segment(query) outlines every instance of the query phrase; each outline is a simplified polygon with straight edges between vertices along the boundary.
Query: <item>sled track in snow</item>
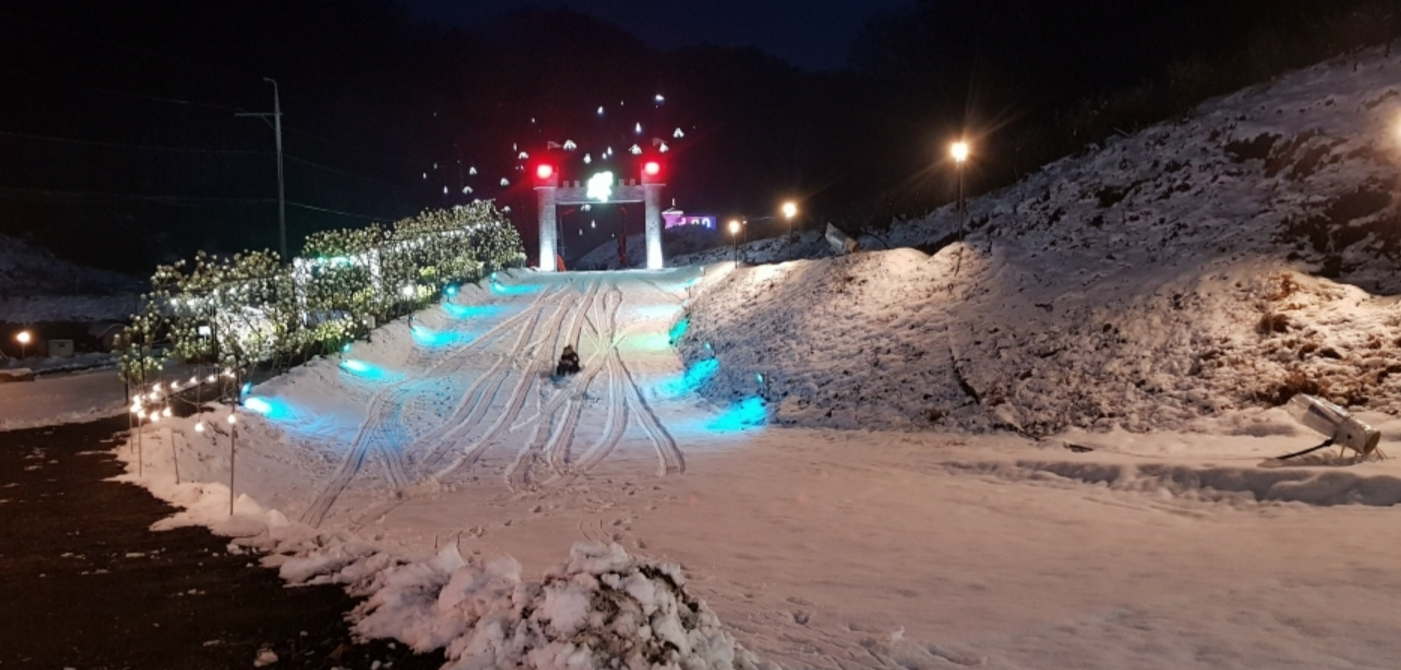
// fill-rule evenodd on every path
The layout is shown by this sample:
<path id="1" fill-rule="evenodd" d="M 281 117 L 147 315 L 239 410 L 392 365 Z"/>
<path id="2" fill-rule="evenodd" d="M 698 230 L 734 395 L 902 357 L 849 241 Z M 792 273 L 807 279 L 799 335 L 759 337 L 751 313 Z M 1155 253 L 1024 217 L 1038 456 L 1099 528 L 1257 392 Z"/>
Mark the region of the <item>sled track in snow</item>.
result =
<path id="1" fill-rule="evenodd" d="M 554 472 L 546 484 L 567 473 L 569 454 L 584 404 L 583 398 L 597 376 L 606 370 L 610 372 L 610 388 L 611 384 L 611 357 L 616 345 L 613 335 L 616 325 L 616 317 L 622 305 L 621 293 L 615 287 L 603 296 L 603 304 L 605 329 L 597 338 L 607 350 L 596 351 L 589 364 L 570 387 L 559 392 L 542 407 L 538 414 L 522 424 L 535 423 L 532 439 L 523 448 L 507 473 L 507 483 L 514 491 L 530 487 L 532 467 L 543 462 Z M 582 329 L 581 319 L 570 332 L 576 340 Z M 602 368 L 592 363 L 601 353 L 606 360 Z M 565 414 L 556 429 L 555 422 L 562 407 Z M 610 412 L 616 397 L 616 393 L 610 393 Z M 592 310 L 599 300 L 595 297 L 588 311 Z"/>
<path id="2" fill-rule="evenodd" d="M 441 481 L 460 469 L 472 467 L 480 457 L 506 434 L 519 415 L 533 385 L 540 383 L 541 373 L 548 371 L 553 362 L 554 349 L 565 319 L 569 312 L 568 305 L 561 302 L 546 327 L 545 335 L 536 341 L 534 351 L 515 385 L 511 390 L 497 418 L 483 434 L 467 443 L 457 458 L 432 476 Z M 441 442 L 441 446 L 451 447 L 466 437 L 467 428 L 450 432 Z M 587 288 L 585 300 L 580 301 L 576 313 L 586 309 L 598 289 L 599 282 L 595 281 Z M 495 397 L 504 383 L 497 386 L 497 392 L 488 406 L 495 404 Z"/>
<path id="3" fill-rule="evenodd" d="M 407 436 L 403 430 L 400 412 L 409 394 L 408 387 L 413 382 L 432 375 L 452 364 L 459 370 L 478 348 L 487 345 L 520 321 L 538 314 L 536 307 L 550 294 L 543 292 L 527 309 L 502 321 L 475 340 L 436 362 L 415 378 L 397 381 L 391 386 L 378 392 L 372 397 L 366 417 L 357 433 L 350 452 L 326 486 L 301 517 L 301 521 L 313 527 L 318 527 L 335 502 L 364 464 L 370 449 L 375 448 L 383 456 L 389 477 L 397 492 L 402 492 L 411 482 L 404 460 L 403 444 Z M 422 359 L 421 351 L 415 348 L 409 360 L 415 362 Z M 391 431 L 386 424 L 392 419 L 401 419 L 394 422 L 398 430 Z"/>
<path id="4" fill-rule="evenodd" d="M 657 417 L 646 400 L 626 364 L 615 352 L 615 362 L 626 380 L 625 389 L 630 409 L 638 415 L 644 429 L 652 442 L 660 460 L 658 474 L 663 476 L 683 473 L 685 469 L 684 456 L 675 441 Z"/>
<path id="5" fill-rule="evenodd" d="M 557 400 L 571 396 L 567 390 L 553 397 L 543 406 L 539 406 L 531 435 L 505 472 L 508 486 L 515 490 L 520 490 L 529 486 L 531 469 L 547 454 L 547 444 L 553 444 L 555 440 L 550 438 L 553 427 L 552 416 L 558 404 Z M 565 342 L 577 344 L 587 313 L 592 310 L 596 301 L 599 284 L 591 285 L 583 302 L 583 308 L 573 313 Z M 559 433 L 572 432 L 573 426 L 567 423 L 559 428 Z M 535 396 L 538 406 L 544 395 L 544 388 Z M 588 382 L 581 380 L 585 389 Z M 580 377 L 587 375 L 591 378 L 591 374 L 587 372 Z"/>

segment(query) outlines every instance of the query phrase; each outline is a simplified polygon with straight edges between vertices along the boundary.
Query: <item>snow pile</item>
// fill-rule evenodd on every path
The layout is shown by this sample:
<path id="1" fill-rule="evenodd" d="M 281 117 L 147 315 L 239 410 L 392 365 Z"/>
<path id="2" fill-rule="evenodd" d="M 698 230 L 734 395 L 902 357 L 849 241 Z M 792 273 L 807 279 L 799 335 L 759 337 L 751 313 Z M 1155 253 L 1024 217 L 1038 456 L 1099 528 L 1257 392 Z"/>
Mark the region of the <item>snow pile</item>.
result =
<path id="1" fill-rule="evenodd" d="M 520 565 L 512 558 L 497 559 L 482 567 L 468 564 L 451 545 L 431 560 L 388 568 L 371 580 L 373 595 L 354 612 L 357 633 L 370 637 L 397 637 L 421 652 L 445 646 L 450 669 L 485 670 L 496 668 L 675 668 L 689 670 L 761 667 L 758 661 L 734 641 L 703 602 L 686 593 L 679 568 L 636 560 L 617 545 L 576 543 L 568 563 L 545 575 L 541 583 L 522 582 Z"/>
<path id="2" fill-rule="evenodd" d="M 1389 294 L 1401 293 L 1401 276 L 1393 259 L 1401 249 L 1401 57 L 1375 51 L 1311 68 L 1205 105 L 1194 116 L 1115 140 L 1089 154 L 1059 161 L 1015 186 L 970 202 L 965 241 L 948 243 L 961 221 L 948 209 L 861 240 L 867 248 L 881 248 L 881 241 L 936 251 L 932 258 L 910 249 L 747 268 L 712 281 L 691 306 L 691 328 L 681 348 L 691 367 L 714 355 L 720 366 L 704 392 L 718 401 L 768 400 L 767 415 L 781 423 L 852 428 L 1010 428 L 1039 436 L 1072 427 L 1181 428 L 1207 415 L 1279 404 L 1296 392 L 1314 392 L 1346 406 L 1401 413 L 1401 319 Z"/>

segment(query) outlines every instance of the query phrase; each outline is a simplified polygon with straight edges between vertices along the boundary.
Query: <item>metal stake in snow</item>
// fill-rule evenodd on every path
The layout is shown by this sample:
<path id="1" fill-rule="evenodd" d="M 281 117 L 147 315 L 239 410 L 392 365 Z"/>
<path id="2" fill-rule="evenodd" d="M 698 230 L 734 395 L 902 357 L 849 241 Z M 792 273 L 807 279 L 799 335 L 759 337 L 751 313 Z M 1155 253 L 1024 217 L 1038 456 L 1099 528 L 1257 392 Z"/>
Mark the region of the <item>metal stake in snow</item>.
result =
<path id="1" fill-rule="evenodd" d="M 231 428 L 230 465 L 229 482 L 230 499 L 229 510 L 230 516 L 234 515 L 234 502 L 235 498 L 234 489 L 235 461 L 237 429 L 237 421 L 233 406 L 227 420 Z"/>

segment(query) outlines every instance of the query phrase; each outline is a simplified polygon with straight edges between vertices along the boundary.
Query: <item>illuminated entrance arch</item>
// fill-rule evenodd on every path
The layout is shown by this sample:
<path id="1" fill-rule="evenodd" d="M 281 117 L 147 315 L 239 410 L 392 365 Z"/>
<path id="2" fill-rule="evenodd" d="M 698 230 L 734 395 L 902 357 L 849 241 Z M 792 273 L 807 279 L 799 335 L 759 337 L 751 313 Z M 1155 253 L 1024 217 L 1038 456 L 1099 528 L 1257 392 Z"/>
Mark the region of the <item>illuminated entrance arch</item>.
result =
<path id="1" fill-rule="evenodd" d="M 537 166 L 535 173 L 535 188 L 538 200 L 540 253 L 539 270 L 547 272 L 557 271 L 557 210 L 559 206 L 594 204 L 643 202 L 645 206 L 646 264 L 647 269 L 663 269 L 664 263 L 661 241 L 662 220 L 661 213 L 661 193 L 665 185 L 660 179 L 660 164 L 650 160 L 642 166 L 642 179 L 618 182 L 609 171 L 596 173 L 585 182 L 574 181 L 561 183 L 553 166 L 544 164 Z"/>

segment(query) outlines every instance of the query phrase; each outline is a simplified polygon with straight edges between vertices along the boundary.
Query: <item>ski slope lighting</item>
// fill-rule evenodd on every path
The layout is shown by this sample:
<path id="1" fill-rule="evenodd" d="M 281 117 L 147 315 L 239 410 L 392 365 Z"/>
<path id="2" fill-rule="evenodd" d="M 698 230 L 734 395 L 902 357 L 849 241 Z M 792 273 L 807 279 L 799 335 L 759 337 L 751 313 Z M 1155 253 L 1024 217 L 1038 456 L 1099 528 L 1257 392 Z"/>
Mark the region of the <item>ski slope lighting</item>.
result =
<path id="1" fill-rule="evenodd" d="M 341 368 L 358 376 L 373 381 L 382 381 L 392 376 L 381 367 L 355 359 L 346 359 L 339 364 Z"/>
<path id="2" fill-rule="evenodd" d="M 683 318 L 676 323 L 670 330 L 668 334 L 670 345 L 675 346 L 685 334 L 689 326 L 689 318 Z"/>
<path id="3" fill-rule="evenodd" d="M 267 398 L 259 396 L 251 396 L 244 401 L 244 408 L 267 419 L 277 421 L 285 421 L 295 419 L 297 415 L 286 402 L 277 398 Z"/>
<path id="4" fill-rule="evenodd" d="M 456 344 L 464 344 L 474 340 L 474 336 L 464 333 L 457 333 L 450 331 L 434 331 L 416 323 L 412 328 L 412 333 L 415 341 L 418 345 L 431 348 L 438 348 Z"/>
<path id="5" fill-rule="evenodd" d="M 719 367 L 718 360 L 712 358 L 696 362 L 678 377 L 660 385 L 659 389 L 663 395 L 674 398 L 678 398 L 699 391 L 706 382 L 715 375 Z"/>
<path id="6" fill-rule="evenodd" d="M 502 309 L 498 306 L 492 305 L 460 305 L 452 303 L 443 303 L 441 308 L 451 316 L 458 319 L 491 316 L 499 313 Z"/>
<path id="7" fill-rule="evenodd" d="M 713 421 L 706 427 L 713 432 L 734 432 L 757 428 L 762 428 L 766 418 L 766 409 L 764 399 L 755 396 L 746 398 L 732 406 L 729 410 Z"/>

